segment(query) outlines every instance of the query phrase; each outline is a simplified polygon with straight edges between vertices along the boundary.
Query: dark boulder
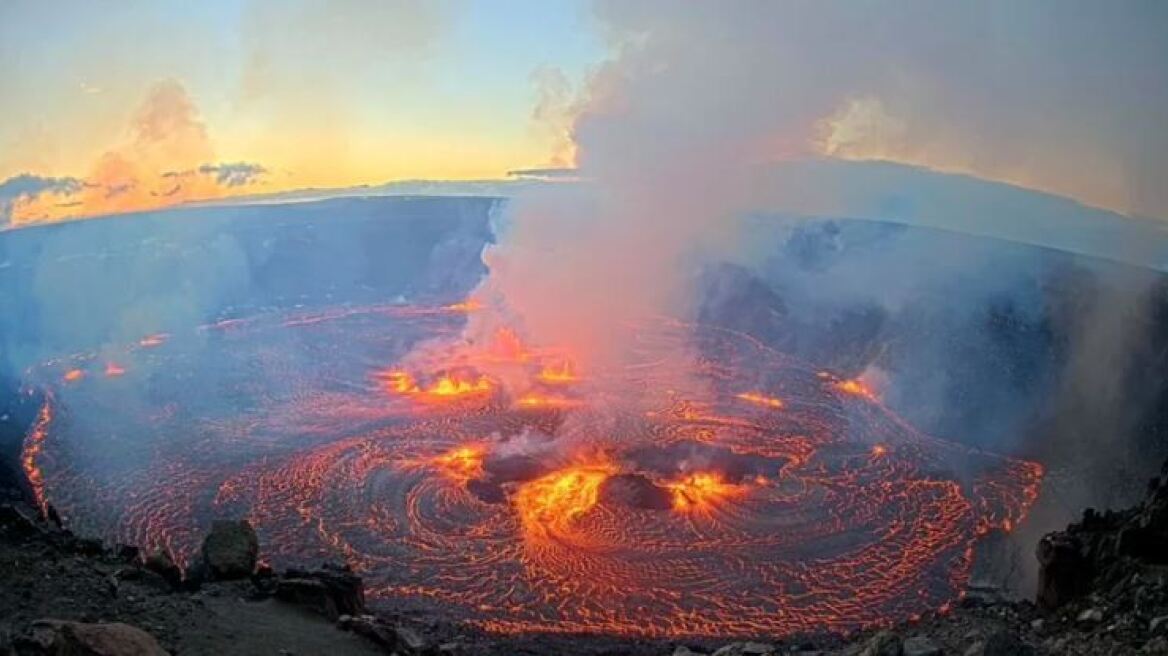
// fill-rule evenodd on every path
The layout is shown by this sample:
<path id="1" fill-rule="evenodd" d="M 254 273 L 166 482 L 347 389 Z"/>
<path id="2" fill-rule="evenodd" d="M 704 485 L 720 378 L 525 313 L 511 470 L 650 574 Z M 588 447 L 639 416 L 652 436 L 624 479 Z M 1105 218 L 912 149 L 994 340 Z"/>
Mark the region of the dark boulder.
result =
<path id="1" fill-rule="evenodd" d="M 93 624 L 45 619 L 33 622 L 27 631 L 14 642 L 15 653 L 24 656 L 168 656 L 166 652 L 151 635 L 135 627 L 121 623 Z"/>
<path id="2" fill-rule="evenodd" d="M 139 561 L 141 554 L 139 547 L 130 545 L 118 543 L 115 547 L 114 551 L 118 559 L 127 563 L 133 563 Z"/>
<path id="3" fill-rule="evenodd" d="M 943 650 L 926 636 L 915 636 L 907 639 L 903 642 L 902 651 L 902 656 L 941 656 Z"/>
<path id="4" fill-rule="evenodd" d="M 181 585 L 182 577 L 182 571 L 172 558 L 169 553 L 163 550 L 156 550 L 148 555 L 145 559 L 143 564 L 143 568 L 148 571 L 158 575 L 172 588 L 176 589 Z"/>
<path id="5" fill-rule="evenodd" d="M 889 631 L 880 631 L 871 638 L 861 652 L 861 656 L 901 656 L 903 649 L 902 639 L 895 634 Z"/>
<path id="6" fill-rule="evenodd" d="M 1083 546 L 1077 538 L 1065 533 L 1053 533 L 1042 538 L 1037 547 L 1036 554 L 1040 565 L 1038 582 L 1037 603 L 1043 609 L 1052 610 L 1084 594 L 1088 591 L 1093 574 L 1091 563 L 1083 556 Z"/>
<path id="7" fill-rule="evenodd" d="M 217 580 L 228 580 L 246 578 L 252 574 L 255 568 L 259 550 L 258 538 L 253 528 L 247 520 L 234 521 L 226 520 L 218 520 L 213 522 L 211 530 L 204 540 L 201 552 L 203 562 L 206 567 L 209 578 Z"/>
<path id="8" fill-rule="evenodd" d="M 425 639 L 416 631 L 408 627 L 387 624 L 370 615 L 351 617 L 346 615 L 341 619 L 340 626 L 377 644 L 389 651 L 394 653 L 415 656 L 434 653 Z"/>
<path id="9" fill-rule="evenodd" d="M 1034 649 L 1020 640 L 1016 635 L 1004 630 L 999 630 L 991 633 L 984 639 L 973 643 L 965 652 L 965 656 L 1029 656 L 1034 654 Z"/>
<path id="10" fill-rule="evenodd" d="M 342 615 L 354 616 L 363 614 L 365 610 L 363 584 L 362 579 L 345 566 L 326 565 L 319 569 L 310 571 L 294 569 L 289 569 L 276 585 L 275 592 L 276 598 L 285 602 L 310 608 L 335 621 Z"/>
<path id="11" fill-rule="evenodd" d="M 38 533 L 39 529 L 35 515 L 19 504 L 2 503 L 0 507 L 0 530 L 16 536 L 26 536 Z"/>

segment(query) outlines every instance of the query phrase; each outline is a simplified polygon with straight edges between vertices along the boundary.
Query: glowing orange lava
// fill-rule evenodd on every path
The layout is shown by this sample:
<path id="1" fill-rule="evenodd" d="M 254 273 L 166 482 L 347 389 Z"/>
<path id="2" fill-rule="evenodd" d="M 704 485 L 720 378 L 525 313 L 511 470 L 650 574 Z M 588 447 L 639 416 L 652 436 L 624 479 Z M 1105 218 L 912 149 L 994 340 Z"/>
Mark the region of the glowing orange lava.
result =
<path id="1" fill-rule="evenodd" d="M 783 401 L 779 398 L 768 396 L 758 392 L 737 393 L 736 398 L 755 404 L 778 409 L 784 406 Z"/>
<path id="2" fill-rule="evenodd" d="M 667 484 L 672 494 L 672 503 L 675 510 L 683 512 L 687 511 L 707 509 L 720 500 L 743 493 L 742 487 L 726 482 L 721 474 L 717 472 L 700 472 L 689 475 L 678 481 Z"/>
<path id="3" fill-rule="evenodd" d="M 375 374 L 385 390 L 395 395 L 412 396 L 421 400 L 438 401 L 470 396 L 478 396 L 489 394 L 494 388 L 494 384 L 488 377 L 461 372 L 453 372 L 441 374 L 424 388 L 420 386 L 415 378 L 407 372 L 399 370 L 392 370 Z"/>
<path id="4" fill-rule="evenodd" d="M 466 378 L 456 374 L 447 374 L 441 376 L 425 390 L 425 394 L 437 397 L 454 397 L 468 395 L 476 395 L 490 392 L 492 388 L 491 381 L 483 375 L 476 378 Z"/>
<path id="5" fill-rule="evenodd" d="M 851 395 L 860 396 L 871 399 L 875 399 L 876 395 L 873 390 L 858 379 L 847 379 L 836 382 L 835 386 L 838 390 Z"/>
<path id="6" fill-rule="evenodd" d="M 39 459 L 43 451 L 45 443 L 53 417 L 51 398 L 47 398 L 41 407 L 35 421 L 24 442 L 21 457 L 22 468 L 33 492 L 38 507 L 44 512 L 46 506 L 44 474 L 41 469 Z"/>
<path id="7" fill-rule="evenodd" d="M 205 340 L 198 366 L 245 380 L 246 403 L 191 427 L 189 411 L 221 403 L 219 392 L 178 377 L 159 376 L 147 405 L 124 403 L 102 390 L 101 367 L 112 359 L 134 372 L 145 363 L 190 366 L 184 332 L 173 338 L 182 349 L 141 352 L 162 339 L 48 361 L 29 375 L 65 406 L 48 397 L 23 445 L 21 463 L 40 503 L 51 503 L 68 519 L 83 519 L 109 540 L 168 549 L 182 563 L 198 553 L 204 519 L 229 513 L 248 517 L 267 538 L 274 564 L 317 562 L 323 553 L 346 560 L 363 574 L 371 604 L 415 608 L 492 632 L 556 631 L 655 636 L 753 636 L 854 630 L 950 607 L 970 580 L 977 539 L 992 532 L 1016 530 L 1037 498 L 1043 467 L 974 450 L 920 433 L 874 399 L 875 391 L 730 331 L 668 322 L 639 325 L 628 366 L 589 368 L 586 385 L 566 385 L 580 375 L 562 348 L 525 346 L 511 330 L 475 343 L 463 334 L 465 318 L 448 308 L 374 305 L 264 316 L 232 324 L 232 340 Z M 165 457 L 114 470 L 84 453 L 141 449 L 144 440 Z M 86 382 L 69 385 L 61 379 L 69 366 L 83 366 Z M 701 345 L 695 362 L 674 363 L 658 354 L 688 352 Z M 405 353 L 385 347 L 390 336 L 421 346 Z M 946 475 L 941 463 L 970 472 L 968 481 Z M 369 354 L 385 359 L 385 369 L 370 371 Z M 300 345 L 326 357 L 307 360 Z M 297 348 L 282 352 L 293 329 Z"/>
<path id="8" fill-rule="evenodd" d="M 63 379 L 67 382 L 75 382 L 81 380 L 85 375 L 84 371 L 80 369 L 72 369 L 63 374 Z"/>
<path id="9" fill-rule="evenodd" d="M 559 470 L 524 484 L 519 488 L 513 498 L 521 523 L 528 538 L 539 539 L 568 532 L 572 522 L 597 505 L 601 484 L 617 470 L 609 464 L 578 465 Z"/>
<path id="10" fill-rule="evenodd" d="M 474 299 L 467 299 L 457 303 L 447 305 L 442 308 L 445 310 L 455 312 L 461 312 L 468 313 L 480 310 L 484 307 L 480 302 Z"/>
<path id="11" fill-rule="evenodd" d="M 525 408 L 571 408 L 583 405 L 582 401 L 564 397 L 529 393 L 522 396 L 515 402 L 517 406 Z"/>
<path id="12" fill-rule="evenodd" d="M 514 330 L 504 327 L 497 330 L 489 354 L 496 359 L 512 362 L 527 362 L 532 355 Z"/>
<path id="13" fill-rule="evenodd" d="M 414 379 L 408 372 L 396 370 L 380 373 L 375 376 L 383 383 L 386 390 L 397 394 L 412 394 L 421 391 Z"/>
<path id="14" fill-rule="evenodd" d="M 539 381 L 548 384 L 566 384 L 579 381 L 579 377 L 576 371 L 574 363 L 570 360 L 563 360 L 558 362 L 546 365 L 541 370 L 537 376 Z"/>
<path id="15" fill-rule="evenodd" d="M 483 475 L 482 464 L 486 449 L 478 445 L 469 445 L 456 448 L 434 458 L 431 463 L 438 467 L 441 471 L 452 479 L 464 482 Z"/>
<path id="16" fill-rule="evenodd" d="M 105 366 L 105 376 L 110 378 L 124 375 L 126 371 L 124 368 L 115 363 L 111 362 Z"/>
<path id="17" fill-rule="evenodd" d="M 139 346 L 146 348 L 156 347 L 162 345 L 167 339 L 168 335 L 164 333 L 158 333 L 154 334 L 148 335 L 138 341 Z"/>

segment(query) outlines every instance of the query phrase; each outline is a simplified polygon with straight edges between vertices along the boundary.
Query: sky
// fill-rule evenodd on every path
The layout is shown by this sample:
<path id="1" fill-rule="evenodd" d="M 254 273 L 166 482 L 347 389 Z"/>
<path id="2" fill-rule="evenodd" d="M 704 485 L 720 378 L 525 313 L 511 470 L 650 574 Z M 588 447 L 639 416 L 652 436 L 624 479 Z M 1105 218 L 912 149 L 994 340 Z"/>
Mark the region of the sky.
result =
<path id="1" fill-rule="evenodd" d="M 601 176 L 709 154 L 698 169 L 730 171 L 795 157 L 889 160 L 1015 184 L 1129 215 L 1168 219 L 1168 4 L 1154 0 L 923 1 L 889 0 L 688 3 L 677 0 L 434 1 L 373 0 L 130 0 L 119 2 L 10 0 L 0 3 L 0 223 L 19 224 L 148 208 L 237 194 L 382 183 L 410 179 L 456 180 L 504 178 L 511 169 L 582 165 Z"/>
<path id="2" fill-rule="evenodd" d="M 24 174 L 56 178 L 120 180 L 109 155 L 155 173 L 190 171 L 205 165 L 248 163 L 264 168 L 260 181 L 219 192 L 343 186 L 415 178 L 442 179 L 500 178 L 512 169 L 554 164 L 563 132 L 534 116 L 545 94 L 577 86 L 605 52 L 586 5 L 574 2 L 265 2 L 237 0 L 117 2 L 38 2 L 17 0 L 0 4 L 0 88 L 4 119 L 0 121 L 0 181 Z M 63 212 L 132 208 L 174 188 L 161 182 L 135 199 L 128 191 L 106 203 L 97 198 Z M 188 186 L 184 199 L 216 193 L 212 185 Z M 172 139 L 175 128 L 190 134 Z"/>

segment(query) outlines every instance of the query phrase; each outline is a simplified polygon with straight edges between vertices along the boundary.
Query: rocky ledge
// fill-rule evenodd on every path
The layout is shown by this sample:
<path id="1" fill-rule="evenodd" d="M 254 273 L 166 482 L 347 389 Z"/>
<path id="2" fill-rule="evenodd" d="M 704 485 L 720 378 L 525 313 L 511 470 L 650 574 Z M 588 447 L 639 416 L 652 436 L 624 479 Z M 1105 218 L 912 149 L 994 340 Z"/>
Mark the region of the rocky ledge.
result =
<path id="1" fill-rule="evenodd" d="M 52 510 L 40 515 L 17 499 L 0 503 L 0 656 L 74 654 L 105 656 L 268 654 L 403 654 L 520 654 L 702 656 L 842 655 L 847 656 L 995 656 L 1045 654 L 1168 654 L 1168 462 L 1160 477 L 1150 481 L 1145 501 L 1125 511 L 1084 511 L 1081 521 L 1044 537 L 1036 547 L 1041 579 L 1034 600 L 1010 599 L 995 590 L 971 589 L 951 610 L 927 614 L 908 624 L 846 636 L 828 635 L 732 642 L 713 640 L 648 640 L 564 635 L 494 636 L 411 613 L 371 613 L 366 609 L 362 579 L 344 564 L 331 563 L 277 572 L 257 560 L 260 544 L 247 521 L 215 521 L 197 555 L 182 569 L 168 552 L 143 553 L 131 546 L 108 547 L 63 529 Z"/>

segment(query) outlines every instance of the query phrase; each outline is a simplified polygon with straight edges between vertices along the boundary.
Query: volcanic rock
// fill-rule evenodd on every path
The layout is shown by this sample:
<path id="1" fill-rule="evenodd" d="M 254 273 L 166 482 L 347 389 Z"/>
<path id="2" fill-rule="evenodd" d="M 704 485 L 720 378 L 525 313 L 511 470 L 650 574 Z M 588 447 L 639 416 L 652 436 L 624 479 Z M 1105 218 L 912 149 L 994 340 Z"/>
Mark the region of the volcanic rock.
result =
<path id="1" fill-rule="evenodd" d="M 1168 633 L 1168 616 L 1161 616 L 1152 619 L 1149 623 L 1149 632 L 1153 635 L 1158 635 L 1162 633 Z"/>
<path id="2" fill-rule="evenodd" d="M 102 555 L 105 551 L 104 543 L 100 539 L 92 538 L 76 538 L 72 544 L 72 551 L 75 553 L 88 556 Z"/>
<path id="3" fill-rule="evenodd" d="M 20 536 L 35 534 L 38 530 L 36 522 L 33 516 L 20 507 L 12 504 L 5 503 L 0 505 L 0 529 Z"/>
<path id="4" fill-rule="evenodd" d="M 679 645 L 672 653 L 672 656 L 704 656 L 703 652 L 699 652 L 692 650 L 688 647 L 683 645 Z"/>
<path id="5" fill-rule="evenodd" d="M 360 577 L 354 574 L 346 567 L 327 565 L 319 569 L 310 571 L 289 569 L 276 585 L 275 596 L 281 601 L 310 608 L 333 620 L 337 620 L 343 615 L 358 616 L 365 612 L 363 583 Z"/>
<path id="6" fill-rule="evenodd" d="M 145 570 L 157 574 L 162 577 L 171 588 L 178 588 L 181 583 L 182 577 L 182 570 L 176 565 L 168 552 L 161 550 L 157 550 L 148 555 L 145 560 L 143 566 Z"/>
<path id="7" fill-rule="evenodd" d="M 775 648 L 770 644 L 754 642 L 738 642 L 724 646 L 715 651 L 712 656 L 768 656 L 775 653 Z"/>
<path id="8" fill-rule="evenodd" d="M 207 567 L 209 576 L 214 579 L 227 580 L 245 578 L 251 575 L 255 568 L 259 548 L 257 535 L 247 520 L 234 521 L 224 520 L 215 520 L 202 545 L 202 560 Z"/>
<path id="9" fill-rule="evenodd" d="M 168 656 L 166 652 L 151 635 L 135 627 L 122 623 L 92 624 L 46 619 L 33 622 L 28 633 L 15 643 L 16 653 L 21 655 L 88 656 Z"/>
<path id="10" fill-rule="evenodd" d="M 141 557 L 141 550 L 136 546 L 118 543 L 115 547 L 114 551 L 118 558 L 118 559 L 128 563 L 137 562 Z"/>
<path id="11" fill-rule="evenodd" d="M 942 652 L 941 648 L 939 647 L 927 637 L 923 636 L 916 636 L 908 638 L 904 641 L 901 652 L 903 656 L 940 656 Z"/>
<path id="12" fill-rule="evenodd" d="M 396 647 L 397 651 L 407 654 L 420 654 L 426 651 L 427 644 L 423 638 L 415 631 L 409 628 L 400 626 L 395 629 L 395 633 L 397 645 Z"/>
<path id="13" fill-rule="evenodd" d="M 1054 533 L 1043 537 L 1037 546 L 1036 553 L 1040 566 L 1038 584 L 1037 602 L 1040 607 L 1050 610 L 1058 607 L 1084 594 L 1089 588 L 1091 570 L 1089 562 L 1084 558 L 1082 545 L 1076 537 L 1065 533 Z"/>
<path id="14" fill-rule="evenodd" d="M 870 639 L 861 653 L 861 656 L 901 656 L 902 652 L 902 641 L 900 637 L 889 631 L 881 631 L 876 634 Z"/>
<path id="15" fill-rule="evenodd" d="M 351 631 L 368 639 L 389 651 L 399 654 L 418 655 L 429 652 L 429 645 L 421 635 L 412 629 L 402 626 L 393 626 L 385 623 L 371 615 L 363 615 L 355 617 L 344 615 L 343 620 L 338 620 L 338 626 Z"/>
<path id="16" fill-rule="evenodd" d="M 1103 621 L 1104 617 L 1103 612 L 1096 608 L 1089 608 L 1080 612 L 1076 618 L 1076 622 L 1082 625 L 1092 626 L 1098 624 Z"/>
<path id="17" fill-rule="evenodd" d="M 343 616 L 350 618 L 342 624 L 338 619 L 339 626 L 363 637 L 391 651 L 397 647 L 397 635 L 393 628 L 379 621 L 374 616 L 366 615 L 357 617 Z"/>
<path id="18" fill-rule="evenodd" d="M 1147 654 L 1153 656 L 1168 656 L 1168 639 L 1161 637 L 1156 637 L 1148 642 L 1141 648 L 1140 653 Z"/>
<path id="19" fill-rule="evenodd" d="M 600 499 L 607 503 L 613 503 L 635 508 L 650 510 L 668 510 L 672 505 L 672 499 L 669 491 L 656 485 L 646 477 L 636 474 L 620 474 L 608 478 L 601 486 L 599 491 Z"/>
<path id="20" fill-rule="evenodd" d="M 1002 629 L 989 634 L 985 639 L 977 641 L 966 650 L 964 656 L 1028 656 L 1034 653 L 1032 648 L 1021 641 L 1014 635 Z"/>

